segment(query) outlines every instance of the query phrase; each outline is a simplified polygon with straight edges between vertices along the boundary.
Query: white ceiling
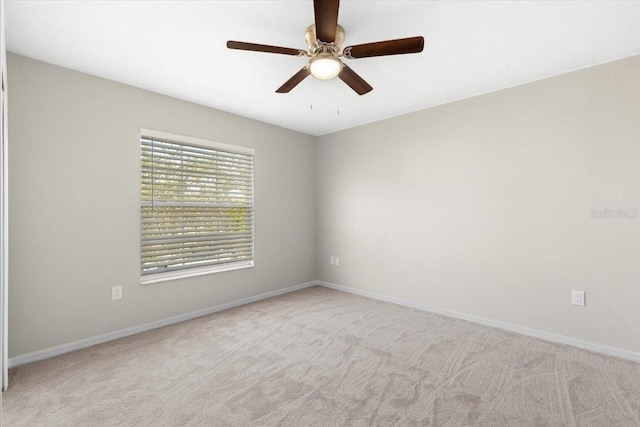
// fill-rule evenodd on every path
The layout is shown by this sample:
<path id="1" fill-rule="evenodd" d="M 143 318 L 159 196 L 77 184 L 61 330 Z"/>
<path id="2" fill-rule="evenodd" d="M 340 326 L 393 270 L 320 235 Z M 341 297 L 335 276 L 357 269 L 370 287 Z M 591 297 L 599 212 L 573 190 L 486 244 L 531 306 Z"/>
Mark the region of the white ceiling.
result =
<path id="1" fill-rule="evenodd" d="M 289 94 L 275 94 L 275 90 L 306 63 L 304 58 L 225 49 L 229 39 L 305 49 L 304 30 L 313 20 L 312 0 L 280 1 L 22 1 L 5 1 L 8 50 L 19 54 L 149 90 L 314 135 L 319 135 L 495 90 L 634 55 L 640 54 L 640 1 L 341 1 L 339 22 L 346 30 L 345 45 L 420 35 L 425 37 L 424 53 L 353 60 L 347 63 L 375 88 L 372 92 L 360 97 L 339 80 L 319 81 L 310 76 Z"/>

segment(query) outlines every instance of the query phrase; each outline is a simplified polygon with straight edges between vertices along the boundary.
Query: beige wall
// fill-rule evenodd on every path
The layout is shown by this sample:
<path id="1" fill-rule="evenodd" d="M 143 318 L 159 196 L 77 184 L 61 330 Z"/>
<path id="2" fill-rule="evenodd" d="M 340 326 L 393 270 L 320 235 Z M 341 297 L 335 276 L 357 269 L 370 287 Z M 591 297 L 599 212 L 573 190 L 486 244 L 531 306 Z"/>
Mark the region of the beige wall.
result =
<path id="1" fill-rule="evenodd" d="M 10 356 L 15 356 L 294 285 L 315 279 L 314 138 L 251 120 L 14 55 L 9 55 L 10 95 L 10 273 L 9 342 Z M 255 148 L 255 268 L 141 286 L 139 280 L 139 133 L 141 127 Z M 123 285 L 124 299 L 111 302 L 111 287 L 115 285 Z"/>
<path id="2" fill-rule="evenodd" d="M 316 279 L 640 352 L 640 220 L 594 220 L 589 209 L 640 209 L 640 58 L 637 57 L 316 138 L 14 55 L 8 55 L 11 82 L 10 141 L 10 353 L 12 357 Z M 256 148 L 256 268 L 143 286 L 139 286 L 138 130 L 142 127 Z M 587 307 L 570 306 L 570 289 L 587 290 Z M 112 285 L 124 285 L 124 299 L 113 302 L 109 297 Z M 340 255 L 340 267 L 329 266 L 329 255 Z"/>
<path id="3" fill-rule="evenodd" d="M 407 300 L 640 352 L 640 220 L 590 219 L 590 209 L 640 209 L 640 56 L 320 137 L 317 141 L 317 257 L 318 279 Z M 586 307 L 570 305 L 571 289 L 586 290 Z M 340 256 L 340 267 L 329 266 L 329 255 Z"/>

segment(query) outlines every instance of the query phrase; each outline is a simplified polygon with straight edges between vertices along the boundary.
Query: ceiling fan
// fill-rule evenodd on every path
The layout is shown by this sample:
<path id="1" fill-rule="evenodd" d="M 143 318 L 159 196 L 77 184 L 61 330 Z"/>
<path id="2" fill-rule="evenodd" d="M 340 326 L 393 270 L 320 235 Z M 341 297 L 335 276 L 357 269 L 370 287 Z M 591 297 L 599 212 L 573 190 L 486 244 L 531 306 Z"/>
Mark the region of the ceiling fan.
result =
<path id="1" fill-rule="evenodd" d="M 424 40 L 422 36 L 382 41 L 351 46 L 342 48 L 345 35 L 344 28 L 337 23 L 340 0 L 314 0 L 315 24 L 310 25 L 305 32 L 305 40 L 310 48 L 306 50 L 236 41 L 227 41 L 227 48 L 260 52 L 309 57 L 309 62 L 280 87 L 275 92 L 280 93 L 288 93 L 310 74 L 321 80 L 327 80 L 338 77 L 360 95 L 365 94 L 374 89 L 355 72 L 340 60 L 340 58 L 352 59 L 401 54 L 418 53 L 422 51 L 424 46 Z"/>

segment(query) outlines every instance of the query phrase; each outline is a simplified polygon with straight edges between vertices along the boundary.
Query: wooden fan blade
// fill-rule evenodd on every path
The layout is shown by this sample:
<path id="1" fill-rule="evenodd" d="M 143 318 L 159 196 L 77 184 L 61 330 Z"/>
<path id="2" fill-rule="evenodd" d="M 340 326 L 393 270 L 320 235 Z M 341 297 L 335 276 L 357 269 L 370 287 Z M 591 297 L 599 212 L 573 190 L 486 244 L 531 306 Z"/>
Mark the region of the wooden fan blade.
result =
<path id="1" fill-rule="evenodd" d="M 288 93 L 307 77 L 308 77 L 310 73 L 307 66 L 303 68 L 295 74 L 286 82 L 279 88 L 275 91 L 278 93 Z"/>
<path id="2" fill-rule="evenodd" d="M 369 84 L 350 68 L 346 65 L 344 65 L 342 70 L 338 76 L 338 77 L 360 95 L 363 95 L 369 92 L 373 89 Z"/>
<path id="3" fill-rule="evenodd" d="M 337 28 L 339 4 L 340 0 L 314 0 L 315 27 L 316 31 L 316 37 L 321 41 L 327 43 L 331 43 L 335 42 Z"/>
<path id="4" fill-rule="evenodd" d="M 252 51 L 261 52 L 281 54 L 288 55 L 296 56 L 303 55 L 305 52 L 299 49 L 290 48 L 275 46 L 259 44 L 236 41 L 227 41 L 227 48 L 232 49 Z"/>
<path id="5" fill-rule="evenodd" d="M 356 45 L 344 48 L 344 56 L 348 58 L 361 58 L 381 56 L 402 54 L 417 53 L 422 52 L 424 45 L 424 39 L 421 35 L 417 37 L 414 37 L 383 41 Z"/>

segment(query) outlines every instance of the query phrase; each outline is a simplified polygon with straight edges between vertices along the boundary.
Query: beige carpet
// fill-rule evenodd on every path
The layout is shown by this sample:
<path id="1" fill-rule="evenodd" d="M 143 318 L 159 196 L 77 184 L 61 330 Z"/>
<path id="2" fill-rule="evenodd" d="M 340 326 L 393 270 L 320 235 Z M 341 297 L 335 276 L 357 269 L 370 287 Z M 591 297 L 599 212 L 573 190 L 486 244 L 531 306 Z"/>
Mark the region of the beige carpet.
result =
<path id="1" fill-rule="evenodd" d="M 396 426 L 420 425 L 439 426 L 640 426 L 640 364 L 625 361 L 461 321 L 316 287 L 13 369 L 10 373 L 11 388 L 3 398 L 3 421 L 6 426 Z"/>

